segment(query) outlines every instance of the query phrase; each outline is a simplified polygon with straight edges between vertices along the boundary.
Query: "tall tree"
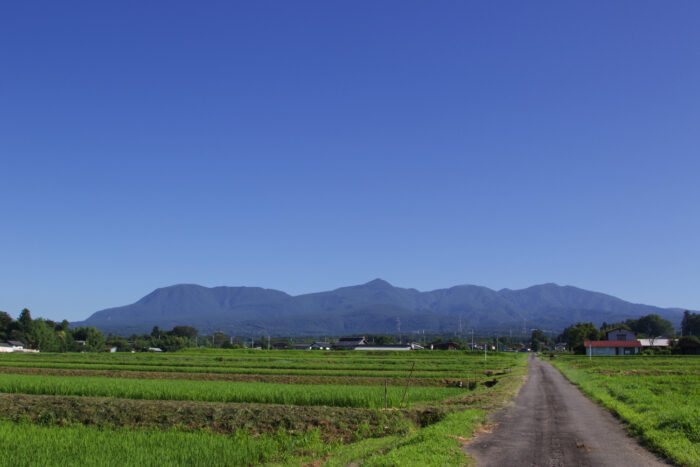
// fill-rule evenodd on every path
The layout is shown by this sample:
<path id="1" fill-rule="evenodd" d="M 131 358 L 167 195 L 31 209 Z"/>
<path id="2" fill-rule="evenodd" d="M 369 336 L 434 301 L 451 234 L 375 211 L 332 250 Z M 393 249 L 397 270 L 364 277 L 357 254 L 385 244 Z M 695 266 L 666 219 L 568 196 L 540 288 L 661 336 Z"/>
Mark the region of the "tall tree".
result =
<path id="1" fill-rule="evenodd" d="M 683 318 L 681 324 L 681 332 L 683 336 L 700 336 L 700 314 L 686 310 L 684 313 Z"/>
<path id="2" fill-rule="evenodd" d="M 597 329 L 593 323 L 590 322 L 586 323 L 578 323 L 573 326 L 567 327 L 559 338 L 562 340 L 567 342 L 567 347 L 578 354 L 585 354 L 585 349 L 584 342 L 587 340 L 596 340 L 600 338 L 601 332 Z"/>
<path id="3" fill-rule="evenodd" d="M 33 322 L 30 310 L 25 307 L 20 313 L 18 320 L 19 325 L 22 332 L 26 333 L 31 330 Z"/>
<path id="4" fill-rule="evenodd" d="M 644 315 L 638 319 L 630 319 L 626 320 L 626 324 L 635 332 L 638 334 L 643 334 L 651 338 L 655 337 L 664 336 L 672 337 L 675 333 L 672 324 L 668 321 L 656 314 Z"/>
<path id="5" fill-rule="evenodd" d="M 14 320 L 12 318 L 8 313 L 0 311 L 0 340 L 6 340 L 11 332 Z"/>

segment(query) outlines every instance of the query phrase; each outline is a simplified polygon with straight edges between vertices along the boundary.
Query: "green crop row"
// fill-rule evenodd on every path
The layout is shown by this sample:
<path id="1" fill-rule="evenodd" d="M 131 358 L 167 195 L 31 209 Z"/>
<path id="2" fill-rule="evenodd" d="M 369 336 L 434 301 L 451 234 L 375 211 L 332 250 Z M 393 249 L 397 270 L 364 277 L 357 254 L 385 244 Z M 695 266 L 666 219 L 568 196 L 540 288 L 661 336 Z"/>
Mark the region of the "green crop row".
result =
<path id="1" fill-rule="evenodd" d="M 213 351 L 206 352 L 194 350 L 169 353 L 91 353 L 79 354 L 73 353 L 51 354 L 9 354 L 3 357 L 10 359 L 25 360 L 41 359 L 55 361 L 151 362 L 153 364 L 166 364 L 208 365 L 218 363 L 250 364 L 259 365 L 300 362 L 304 363 L 362 365 L 373 363 L 384 366 L 407 361 L 416 362 L 417 366 L 425 365 L 434 366 L 460 364 L 471 361 L 483 362 L 483 354 L 479 352 L 438 351 L 430 352 L 329 352 L 307 351 L 261 351 L 235 350 Z M 512 361 L 521 358 L 518 353 L 488 353 L 488 359 L 494 361 Z"/>
<path id="2" fill-rule="evenodd" d="M 317 429 L 301 434 L 289 434 L 284 431 L 269 435 L 252 436 L 240 430 L 231 435 L 220 435 L 207 432 L 190 432 L 150 430 L 102 429 L 77 425 L 67 427 L 39 426 L 24 423 L 0 422 L 1 464 L 9 466 L 135 466 L 144 467 L 168 465 L 220 465 L 243 466 L 259 465 L 268 462 L 283 462 L 293 456 L 302 454 L 318 456 L 331 448 L 320 439 Z"/>
<path id="3" fill-rule="evenodd" d="M 320 352 L 287 351 L 291 354 L 287 359 L 260 357 L 263 352 L 229 351 L 229 356 L 224 358 L 217 353 L 193 360 L 188 353 L 155 354 L 60 354 L 20 355 L 10 354 L 0 355 L 0 366 L 24 368 L 47 368 L 83 370 L 182 372 L 252 375 L 323 376 L 337 376 L 399 378 L 407 377 L 416 364 L 411 378 L 461 379 L 470 374 L 488 372 L 501 372 L 522 365 L 524 360 L 520 354 L 494 354 L 485 361 L 480 354 L 478 359 L 472 354 L 462 352 L 452 353 L 452 357 L 414 359 L 415 355 L 441 355 L 447 352 L 405 353 L 389 357 L 354 353 L 352 359 L 345 356 L 336 357 L 337 353 L 330 353 L 323 357 Z M 312 359 L 306 356 L 315 354 L 320 358 Z"/>
<path id="4" fill-rule="evenodd" d="M 30 356 L 2 356 L 0 362 L 34 364 L 67 364 L 131 366 L 202 368 L 223 368 L 246 369 L 252 368 L 269 369 L 303 369 L 307 370 L 342 369 L 386 371 L 396 370 L 402 367 L 407 370 L 415 365 L 415 370 L 425 372 L 458 371 L 466 367 L 480 367 L 485 363 L 483 358 L 466 358 L 437 361 L 424 359 L 412 359 L 413 354 L 391 359 L 373 359 L 371 355 L 367 355 L 363 358 L 350 360 L 346 359 L 336 359 L 314 360 L 301 358 L 291 359 L 266 359 L 240 358 L 230 359 L 217 358 L 195 361 L 185 358 L 180 359 L 169 357 L 144 359 L 139 357 L 140 354 L 128 354 L 124 357 L 118 354 L 113 357 L 105 357 L 106 354 L 89 354 L 64 356 L 55 354 L 44 354 Z M 490 368 L 506 368 L 512 366 L 519 359 L 492 357 L 485 361 Z"/>
<path id="5" fill-rule="evenodd" d="M 371 408 L 383 408 L 385 403 L 384 387 L 377 386 L 323 385 L 303 385 L 214 381 L 125 379 L 94 377 L 78 377 L 1 374 L 0 379 L 0 392 L 13 393 L 102 397 L 157 400 L 182 400 L 220 402 L 248 402 L 274 404 Z M 438 400 L 464 394 L 465 388 L 423 386 L 408 388 L 405 400 L 406 404 L 414 402 Z M 397 407 L 402 399 L 405 387 L 388 387 L 388 406 Z"/>
<path id="6" fill-rule="evenodd" d="M 555 358 L 551 361 L 568 379 L 579 386 L 582 391 L 617 415 L 626 422 L 631 433 L 641 439 L 651 449 L 667 457 L 679 465 L 695 466 L 700 465 L 700 374 L 694 371 L 682 371 L 678 374 L 653 375 L 633 372 L 620 373 L 605 371 L 617 367 L 623 367 L 627 370 L 648 370 L 650 366 L 659 367 L 659 361 L 653 358 L 628 356 L 617 358 L 598 357 L 590 360 L 585 357 Z M 697 364 L 698 358 L 672 359 L 675 366 L 683 370 L 691 369 Z"/>

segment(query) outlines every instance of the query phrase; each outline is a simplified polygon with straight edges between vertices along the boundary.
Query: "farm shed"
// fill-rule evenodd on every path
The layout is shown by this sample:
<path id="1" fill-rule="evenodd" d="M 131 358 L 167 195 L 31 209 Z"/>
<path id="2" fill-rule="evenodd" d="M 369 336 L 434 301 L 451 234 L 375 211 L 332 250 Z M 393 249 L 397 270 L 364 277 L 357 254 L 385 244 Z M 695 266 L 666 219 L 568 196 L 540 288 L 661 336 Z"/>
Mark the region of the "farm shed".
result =
<path id="1" fill-rule="evenodd" d="M 13 351 L 19 351 L 24 350 L 24 344 L 22 343 L 23 342 L 10 340 L 6 342 L 13 348 Z"/>
<path id="2" fill-rule="evenodd" d="M 279 343 L 274 343 L 273 342 L 272 347 L 277 350 L 289 349 L 290 347 L 291 346 L 287 343 L 281 343 L 277 342 Z"/>
<path id="3" fill-rule="evenodd" d="M 590 356 L 603 355 L 611 356 L 618 355 L 631 355 L 638 354 L 642 347 L 641 343 L 636 340 L 611 340 L 607 341 L 585 341 L 584 345 L 586 349 L 586 354 Z"/>
<path id="4" fill-rule="evenodd" d="M 0 343 L 0 353 L 10 353 L 14 351 L 13 347 L 10 344 L 6 343 Z"/>
<path id="5" fill-rule="evenodd" d="M 311 346 L 312 351 L 313 350 L 331 350 L 331 344 L 327 342 L 314 342 Z"/>
<path id="6" fill-rule="evenodd" d="M 333 345 L 333 349 L 338 350 L 354 350 L 355 347 L 367 345 L 367 340 L 363 337 L 342 337 Z"/>
<path id="7" fill-rule="evenodd" d="M 366 351 L 401 351 L 420 350 L 424 350 L 424 348 L 418 344 L 412 343 L 400 345 L 368 345 L 358 346 L 353 350 Z"/>
<path id="8" fill-rule="evenodd" d="M 311 345 L 309 344 L 294 344 L 293 348 L 296 350 L 311 350 Z"/>
<path id="9" fill-rule="evenodd" d="M 668 338 L 662 337 L 658 338 L 650 339 L 636 339 L 641 343 L 642 348 L 667 347 L 672 346 L 673 340 Z"/>

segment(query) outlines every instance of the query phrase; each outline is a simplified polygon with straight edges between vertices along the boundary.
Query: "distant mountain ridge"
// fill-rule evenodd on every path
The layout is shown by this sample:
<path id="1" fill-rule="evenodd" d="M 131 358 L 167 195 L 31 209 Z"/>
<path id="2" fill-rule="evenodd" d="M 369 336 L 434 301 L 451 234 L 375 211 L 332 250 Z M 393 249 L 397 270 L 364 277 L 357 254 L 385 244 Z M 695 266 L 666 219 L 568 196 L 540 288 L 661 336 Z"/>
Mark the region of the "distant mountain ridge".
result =
<path id="1" fill-rule="evenodd" d="M 156 325 L 165 330 L 178 325 L 192 325 L 203 333 L 219 331 L 239 336 L 254 335 L 334 335 L 364 333 L 412 333 L 417 331 L 449 333 L 459 330 L 460 322 L 463 332 L 511 332 L 515 334 L 531 328 L 547 329 L 557 332 L 576 321 L 614 322 L 654 313 L 660 315 L 678 327 L 682 316 L 682 310 L 630 303 L 615 297 L 570 286 L 561 286 L 549 283 L 518 290 L 504 289 L 497 291 L 482 286 L 462 285 L 425 292 L 410 288 L 395 287 L 380 278 L 363 284 L 322 292 L 293 296 L 281 291 L 256 287 L 205 287 L 193 284 L 181 284 L 157 289 L 131 305 L 98 311 L 84 321 L 71 323 L 75 326 L 94 326 L 103 331 L 124 335 L 148 332 Z"/>

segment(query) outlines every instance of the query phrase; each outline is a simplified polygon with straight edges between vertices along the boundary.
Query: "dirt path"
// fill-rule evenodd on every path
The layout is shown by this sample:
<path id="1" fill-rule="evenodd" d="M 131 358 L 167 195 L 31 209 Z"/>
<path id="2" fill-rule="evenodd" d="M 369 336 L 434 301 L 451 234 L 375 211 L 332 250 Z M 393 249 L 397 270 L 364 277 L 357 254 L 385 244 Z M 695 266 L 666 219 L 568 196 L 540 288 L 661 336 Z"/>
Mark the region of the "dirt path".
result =
<path id="1" fill-rule="evenodd" d="M 497 426 L 493 432 L 478 435 L 474 441 L 465 447 L 465 451 L 476 458 L 478 466 L 600 466 L 631 467 L 668 465 L 640 446 L 638 442 L 627 435 L 619 421 L 589 400 L 548 363 L 540 361 L 535 355 L 530 355 L 528 379 L 518 395 L 514 400 L 514 406 L 501 410 L 492 416 L 491 421 Z"/>

